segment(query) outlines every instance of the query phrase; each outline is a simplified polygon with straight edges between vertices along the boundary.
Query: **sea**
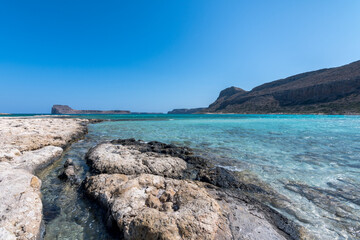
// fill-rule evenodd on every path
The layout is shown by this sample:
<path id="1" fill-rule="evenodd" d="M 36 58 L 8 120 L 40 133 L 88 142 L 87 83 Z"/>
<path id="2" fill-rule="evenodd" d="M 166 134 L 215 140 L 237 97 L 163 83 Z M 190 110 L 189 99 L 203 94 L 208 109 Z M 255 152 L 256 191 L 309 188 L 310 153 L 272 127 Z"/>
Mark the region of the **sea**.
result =
<path id="1" fill-rule="evenodd" d="M 107 234 L 101 211 L 98 206 L 85 198 L 79 189 L 58 179 L 57 176 L 61 173 L 63 164 L 70 157 L 79 167 L 81 178 L 87 177 L 89 169 L 84 159 L 85 154 L 89 148 L 100 142 L 115 139 L 133 138 L 148 141 L 158 141 L 191 147 L 195 153 L 211 159 L 219 166 L 235 171 L 247 171 L 255 176 L 281 196 L 285 196 L 292 209 L 283 209 L 278 206 L 270 206 L 309 231 L 317 239 L 360 239 L 360 116 L 312 115 L 248 115 L 230 114 L 218 115 L 214 114 L 198 115 L 143 114 L 141 115 L 75 115 L 70 117 L 105 119 L 103 122 L 89 125 L 89 132 L 84 139 L 72 145 L 59 161 L 38 174 L 43 182 L 42 189 L 46 230 L 45 239 L 113 239 L 111 235 Z"/>

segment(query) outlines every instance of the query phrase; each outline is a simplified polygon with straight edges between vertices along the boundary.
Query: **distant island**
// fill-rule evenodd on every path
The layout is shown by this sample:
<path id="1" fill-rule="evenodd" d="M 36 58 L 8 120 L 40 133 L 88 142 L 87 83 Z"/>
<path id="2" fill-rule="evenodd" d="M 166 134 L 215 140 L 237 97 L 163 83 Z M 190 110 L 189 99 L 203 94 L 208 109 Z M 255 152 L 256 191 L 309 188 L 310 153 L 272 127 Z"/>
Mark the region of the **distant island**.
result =
<path id="1" fill-rule="evenodd" d="M 51 114 L 129 114 L 132 112 L 125 110 L 111 110 L 107 111 L 99 110 L 77 110 L 73 109 L 67 105 L 53 105 L 51 112 Z"/>
<path id="2" fill-rule="evenodd" d="M 194 108 L 192 109 L 175 109 L 171 111 L 168 112 L 168 114 L 192 114 L 200 112 L 204 110 L 205 109 L 207 108 Z"/>
<path id="3" fill-rule="evenodd" d="M 210 104 L 208 108 L 200 109 L 187 109 L 187 113 L 229 113 L 252 114 L 274 114 L 278 113 L 301 114 L 360 114 L 360 60 L 340 67 L 323 69 L 296 75 L 283 79 L 263 84 L 248 91 L 235 87 L 230 87 L 221 91 L 218 97 L 214 103 Z M 174 110 L 169 113 L 176 113 L 180 110 Z"/>
<path id="4" fill-rule="evenodd" d="M 0 115 L 11 115 L 8 113 L 0 113 Z"/>

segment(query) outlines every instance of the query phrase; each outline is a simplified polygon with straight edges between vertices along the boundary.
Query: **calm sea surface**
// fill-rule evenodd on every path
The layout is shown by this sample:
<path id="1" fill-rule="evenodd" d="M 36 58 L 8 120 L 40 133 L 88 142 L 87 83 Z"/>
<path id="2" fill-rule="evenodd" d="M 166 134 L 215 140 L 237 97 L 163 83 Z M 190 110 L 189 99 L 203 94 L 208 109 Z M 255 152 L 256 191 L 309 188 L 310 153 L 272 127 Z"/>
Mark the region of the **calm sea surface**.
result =
<path id="1" fill-rule="evenodd" d="M 82 176 L 85 177 L 88 169 L 84 161 L 84 155 L 90 147 L 101 141 L 122 138 L 134 138 L 146 141 L 159 141 L 192 147 L 197 153 L 213 158 L 220 165 L 232 170 L 248 170 L 255 174 L 279 193 L 290 199 L 294 212 L 292 214 L 282 209 L 277 209 L 312 231 L 318 239 L 360 239 L 360 116 L 283 115 L 83 115 L 79 117 L 109 119 L 122 121 L 110 121 L 89 125 L 89 133 L 85 139 L 73 145 L 58 163 L 41 173 L 43 184 L 43 198 L 47 213 L 47 239 L 72 239 L 72 237 L 88 239 L 110 239 L 106 234 L 96 207 L 85 201 L 75 188 L 58 180 L 57 176 L 60 172 L 64 161 L 71 157 L 81 168 Z"/>

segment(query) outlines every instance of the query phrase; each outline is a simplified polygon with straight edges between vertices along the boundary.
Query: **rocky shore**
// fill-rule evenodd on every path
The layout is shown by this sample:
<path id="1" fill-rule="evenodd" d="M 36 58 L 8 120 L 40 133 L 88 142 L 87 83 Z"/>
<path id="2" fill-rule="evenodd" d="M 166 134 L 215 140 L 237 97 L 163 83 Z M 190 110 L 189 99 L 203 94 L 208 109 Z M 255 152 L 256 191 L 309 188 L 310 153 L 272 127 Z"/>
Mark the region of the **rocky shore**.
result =
<path id="1" fill-rule="evenodd" d="M 85 160 L 92 170 L 84 180 L 78 175 L 79 167 L 71 159 L 67 159 L 59 178 L 82 190 L 89 199 L 93 199 L 105 209 L 105 222 L 116 238 L 134 239 L 311 239 L 306 230 L 273 209 L 281 209 L 292 214 L 293 207 L 288 199 L 272 190 L 269 186 L 247 171 L 233 172 L 214 165 L 211 160 L 195 155 L 191 149 L 158 142 L 147 142 L 131 139 L 121 139 L 101 143 L 88 150 Z M 41 239 L 44 235 L 43 205 L 40 192 L 41 180 L 35 175 L 38 171 L 48 166 L 60 157 L 67 146 L 83 137 L 87 132 L 87 124 L 98 121 L 61 118 L 0 118 L 0 239 Z"/>
<path id="2" fill-rule="evenodd" d="M 219 167 L 215 167 L 209 160 L 194 155 L 191 149 L 157 142 L 146 143 L 132 139 L 119 140 L 102 143 L 89 150 L 86 157 L 88 163 L 92 169 L 93 175 L 86 178 L 83 185 L 86 193 L 90 198 L 94 199 L 108 211 L 106 223 L 110 228 L 118 230 L 116 237 L 127 239 L 294 239 L 307 239 L 307 231 L 263 203 L 271 203 L 290 208 L 285 197 L 277 194 L 250 174 L 245 172 L 235 173 Z"/>
<path id="3" fill-rule="evenodd" d="M 41 185 L 40 179 L 34 175 L 36 172 L 47 166 L 59 158 L 63 152 L 63 150 L 73 142 L 83 137 L 86 133 L 88 120 L 72 119 L 42 118 L 0 118 L 0 228 L 0 239 L 42 239 L 44 232 L 42 220 L 42 206 L 40 189 Z"/>

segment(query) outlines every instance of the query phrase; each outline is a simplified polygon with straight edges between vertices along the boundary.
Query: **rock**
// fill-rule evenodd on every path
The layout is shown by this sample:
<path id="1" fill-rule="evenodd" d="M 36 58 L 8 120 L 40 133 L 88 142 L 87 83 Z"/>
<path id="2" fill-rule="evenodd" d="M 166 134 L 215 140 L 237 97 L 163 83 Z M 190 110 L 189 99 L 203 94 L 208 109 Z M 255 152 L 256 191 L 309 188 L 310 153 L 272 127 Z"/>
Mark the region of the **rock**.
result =
<path id="1" fill-rule="evenodd" d="M 74 164 L 72 159 L 67 159 L 64 165 L 64 171 L 58 176 L 60 179 L 68 181 L 73 184 L 79 185 L 81 182 L 81 181 L 77 174 L 77 168 Z"/>
<path id="2" fill-rule="evenodd" d="M 15 118 L 8 117 L 4 118 L 0 118 L 0 161 L 10 161 L 15 157 L 26 151 L 32 151 L 48 146 L 66 147 L 71 143 L 77 140 L 86 134 L 87 130 L 86 124 L 88 123 L 88 120 L 82 119 L 70 119 L 48 118 Z"/>
<path id="3" fill-rule="evenodd" d="M 231 233 L 229 227 L 222 224 L 227 221 L 224 217 L 219 205 L 206 191 L 192 182 L 183 180 L 167 179 L 163 177 L 146 174 L 142 174 L 136 177 L 117 174 L 101 174 L 96 176 L 90 177 L 86 180 L 85 187 L 87 194 L 100 201 L 105 206 L 109 206 L 112 217 L 121 231 L 122 235 L 125 239 L 231 239 Z M 168 199 L 169 194 L 174 196 Z M 166 197 L 162 197 L 165 193 Z"/>
<path id="4" fill-rule="evenodd" d="M 58 159 L 62 155 L 63 151 L 64 150 L 60 147 L 51 146 L 47 146 L 37 150 L 24 152 L 21 156 L 16 157 L 11 161 L 11 165 L 16 168 L 21 168 L 33 173 L 42 169 L 49 165 Z"/>
<path id="5" fill-rule="evenodd" d="M 244 172 L 238 173 L 214 166 L 209 160 L 195 155 L 189 148 L 156 142 L 147 143 L 133 139 L 120 139 L 100 144 L 88 151 L 87 156 L 88 163 L 95 169 L 95 173 L 111 173 L 98 175 L 87 178 L 84 185 L 88 195 L 95 199 L 108 210 L 109 216 L 107 222 L 115 221 L 122 233 L 121 237 L 128 239 L 158 238 L 163 239 L 287 239 L 304 239 L 309 235 L 307 231 L 269 206 L 273 206 L 286 211 L 291 211 L 292 206 L 287 198 L 277 193 L 270 187 L 252 175 Z M 217 235 L 198 235 L 199 231 L 193 229 L 189 226 L 182 226 L 182 221 L 186 224 L 187 219 L 175 220 L 170 216 L 176 215 L 182 206 L 177 199 L 188 199 L 188 193 L 192 194 L 194 192 L 206 193 L 209 201 L 217 204 L 220 221 L 208 228 L 215 232 L 222 229 Z M 175 179 L 164 178 L 164 171 L 153 171 L 149 175 L 146 169 L 157 169 L 158 164 L 167 166 L 167 172 L 182 173 L 168 176 Z M 190 229 L 194 235 L 181 235 L 183 230 L 172 227 L 175 221 L 178 228 Z M 163 231 L 154 229 L 157 223 L 170 228 Z M 179 170 L 177 164 L 168 164 L 180 160 L 184 161 L 185 165 Z M 199 211 L 209 205 L 208 201 L 199 206 Z M 199 218 L 188 220 L 194 224 L 198 224 Z M 189 185 L 196 186 L 196 192 L 190 189 Z M 156 157 L 157 161 L 147 161 L 152 157 Z M 197 213 L 186 210 L 192 216 Z M 145 169 L 142 162 L 148 162 Z M 141 235 L 134 235 L 134 232 L 141 232 Z M 143 159 L 136 162 L 132 159 Z M 175 186 L 184 186 L 184 188 L 174 187 Z M 201 199 L 201 195 L 195 197 Z M 166 219 L 162 222 L 158 219 Z M 130 228 L 136 226 L 136 230 Z"/>
<path id="6" fill-rule="evenodd" d="M 42 224 L 42 208 L 41 195 L 40 191 L 41 183 L 40 179 L 33 175 L 37 171 L 44 168 L 59 158 L 66 146 L 84 136 L 87 131 L 86 125 L 89 120 L 71 119 L 43 118 L 26 118 L 4 117 L 0 119 L 0 229 L 0 239 L 41 239 L 45 233 Z"/>
<path id="7" fill-rule="evenodd" d="M 173 109 L 173 110 L 168 112 L 168 114 L 194 114 L 199 113 L 206 108 L 193 108 L 191 109 Z"/>
<path id="8" fill-rule="evenodd" d="M 86 156 L 88 162 L 95 171 L 102 173 L 119 173 L 129 175 L 145 173 L 178 178 L 182 176 L 183 172 L 187 167 L 186 163 L 183 159 L 153 152 L 140 152 L 137 146 L 126 146 L 119 144 L 107 143 L 103 143 L 90 150 Z"/>
<path id="9" fill-rule="evenodd" d="M 53 105 L 51 112 L 53 114 L 130 114 L 130 111 L 124 110 L 112 110 L 108 111 L 98 110 L 77 110 L 73 109 L 67 105 Z"/>
<path id="10" fill-rule="evenodd" d="M 2 162 L 4 163 L 0 163 L 0 212 L 0 236 L 3 235 L 5 239 L 40 239 L 43 233 L 42 218 L 42 206 L 40 194 L 41 181 L 35 176 L 22 169 L 13 169 L 9 163 Z"/>
<path id="11" fill-rule="evenodd" d="M 263 84 L 248 91 L 233 87 L 228 88 L 222 91 L 214 103 L 210 104 L 208 108 L 203 109 L 201 113 L 237 113 L 256 114 L 279 113 L 310 113 L 333 114 L 360 114 L 360 60 L 346 65 L 334 68 L 322 69 L 315 71 L 298 74 L 287 78 Z"/>

